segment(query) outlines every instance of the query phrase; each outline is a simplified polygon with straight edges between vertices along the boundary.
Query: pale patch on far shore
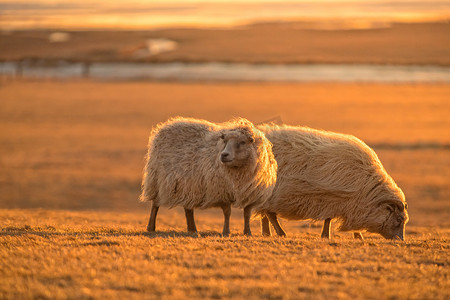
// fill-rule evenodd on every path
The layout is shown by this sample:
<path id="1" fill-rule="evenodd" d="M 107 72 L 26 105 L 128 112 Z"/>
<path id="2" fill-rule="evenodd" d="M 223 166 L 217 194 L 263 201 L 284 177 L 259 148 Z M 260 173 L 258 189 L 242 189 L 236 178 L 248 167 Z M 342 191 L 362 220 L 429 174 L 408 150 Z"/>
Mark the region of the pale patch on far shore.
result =
<path id="1" fill-rule="evenodd" d="M 50 43 L 60 43 L 69 41 L 71 37 L 69 33 L 63 32 L 53 32 L 51 33 L 50 33 L 48 38 Z"/>

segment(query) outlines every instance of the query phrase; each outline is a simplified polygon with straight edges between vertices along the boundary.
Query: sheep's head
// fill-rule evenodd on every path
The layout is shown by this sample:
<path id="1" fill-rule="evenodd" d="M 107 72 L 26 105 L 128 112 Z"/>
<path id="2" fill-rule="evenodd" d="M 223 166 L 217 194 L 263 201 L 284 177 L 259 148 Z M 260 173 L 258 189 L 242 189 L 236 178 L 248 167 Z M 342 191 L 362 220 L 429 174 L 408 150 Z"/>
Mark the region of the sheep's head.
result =
<path id="1" fill-rule="evenodd" d="M 225 130 L 220 133 L 220 140 L 219 144 L 220 150 L 219 158 L 223 165 L 227 167 L 231 167 L 236 168 L 256 164 L 257 159 L 256 148 L 255 144 L 256 144 L 258 139 L 254 137 L 253 132 L 246 129 L 239 128 L 232 130 Z"/>
<path id="2" fill-rule="evenodd" d="M 409 217 L 407 211 L 408 205 L 401 200 L 394 199 L 390 200 L 381 201 L 373 213 L 373 217 L 371 221 L 371 225 L 368 231 L 377 233 L 381 234 L 384 238 L 389 239 L 399 239 L 403 241 L 405 237 L 405 224 L 409 221 Z"/>
<path id="3" fill-rule="evenodd" d="M 409 217 L 407 211 L 407 204 L 405 204 L 401 201 L 388 201 L 382 205 L 388 213 L 385 221 L 381 229 L 380 234 L 384 237 L 388 239 L 397 239 L 404 240 L 405 236 L 405 224 L 409 221 Z"/>

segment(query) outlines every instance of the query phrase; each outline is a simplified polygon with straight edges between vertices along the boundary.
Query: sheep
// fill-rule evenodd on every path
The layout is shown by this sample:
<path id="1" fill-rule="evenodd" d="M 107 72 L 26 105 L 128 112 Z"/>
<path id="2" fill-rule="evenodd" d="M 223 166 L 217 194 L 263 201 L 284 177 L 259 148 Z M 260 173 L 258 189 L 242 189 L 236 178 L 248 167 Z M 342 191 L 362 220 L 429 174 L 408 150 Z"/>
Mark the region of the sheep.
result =
<path id="1" fill-rule="evenodd" d="M 231 211 L 231 205 L 244 209 L 244 235 L 251 235 L 250 220 L 252 209 L 261 206 L 270 196 L 275 185 L 277 164 L 272 151 L 272 146 L 263 133 L 259 130 L 248 120 L 240 118 L 221 124 L 216 124 L 203 120 L 188 118 L 176 117 L 158 125 L 152 130 L 149 140 L 148 149 L 142 182 L 141 201 L 153 201 L 147 230 L 151 232 L 155 231 L 156 218 L 159 206 L 166 206 L 170 208 L 177 206 L 184 206 L 188 232 L 197 232 L 194 217 L 194 208 L 204 209 L 214 207 L 222 208 L 224 216 L 223 237 L 230 234 L 229 222 Z"/>
<path id="2" fill-rule="evenodd" d="M 330 238 L 330 228 L 331 220 L 335 218 L 340 222 L 339 231 L 356 231 L 365 230 L 369 232 L 381 234 L 384 238 L 391 239 L 397 238 L 404 240 L 405 225 L 409 219 L 407 211 L 407 206 L 403 192 L 385 170 L 375 152 L 363 142 L 354 136 L 301 127 L 283 125 L 263 124 L 258 127 L 273 144 L 273 152 L 278 164 L 277 182 L 271 198 L 266 203 L 259 211 L 262 215 L 261 226 L 263 235 L 270 235 L 269 220 L 279 236 L 286 236 L 277 219 L 277 215 L 290 220 L 325 220 L 321 237 Z M 363 238 L 359 232 L 354 237 Z"/>

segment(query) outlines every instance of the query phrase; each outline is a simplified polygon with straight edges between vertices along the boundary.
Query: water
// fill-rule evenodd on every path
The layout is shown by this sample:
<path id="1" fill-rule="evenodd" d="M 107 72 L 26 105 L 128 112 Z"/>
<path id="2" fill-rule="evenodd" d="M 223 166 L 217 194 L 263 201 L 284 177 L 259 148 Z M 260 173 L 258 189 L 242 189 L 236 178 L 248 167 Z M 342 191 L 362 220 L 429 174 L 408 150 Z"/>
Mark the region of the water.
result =
<path id="1" fill-rule="evenodd" d="M 360 19 L 370 20 L 374 22 L 393 21 L 408 21 L 446 19 L 450 18 L 450 0 L 319 0 L 315 1 L 307 0 L 285 0 L 281 1 L 271 0 L 264 1 L 246 0 L 173 0 L 158 1 L 138 0 L 112 0 L 108 1 L 98 0 L 0 0 L 0 28 L 6 29 L 31 28 L 104 28 L 117 29 L 121 28 L 144 29 L 162 27 L 185 26 L 229 26 L 263 21 L 314 20 L 341 19 L 339 20 Z"/>
<path id="2" fill-rule="evenodd" d="M 87 70 L 86 65 L 79 63 L 66 63 L 62 62 L 53 66 L 45 66 L 37 64 L 23 64 L 20 69 L 14 62 L 2 62 L 0 66 L 0 75 L 9 76 L 16 76 L 19 72 L 23 77 L 42 78 L 79 78 L 87 76 L 94 79 L 107 80 L 162 80 L 185 81 L 233 81 L 256 82 L 363 82 L 398 83 L 406 82 L 421 83 L 450 83 L 450 67 L 428 66 L 360 65 L 331 64 L 303 65 L 299 64 L 287 65 L 253 64 L 223 63 L 161 63 L 157 64 L 133 63 L 92 63 Z"/>

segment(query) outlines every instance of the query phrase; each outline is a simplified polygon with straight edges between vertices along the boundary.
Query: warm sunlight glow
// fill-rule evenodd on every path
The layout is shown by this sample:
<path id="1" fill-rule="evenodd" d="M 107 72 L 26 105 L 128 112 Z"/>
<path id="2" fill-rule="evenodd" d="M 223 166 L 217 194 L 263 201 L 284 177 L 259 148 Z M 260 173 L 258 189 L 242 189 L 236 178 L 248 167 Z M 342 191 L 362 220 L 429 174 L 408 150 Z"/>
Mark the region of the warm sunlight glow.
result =
<path id="1" fill-rule="evenodd" d="M 450 0 L 0 0 L 0 299 L 438 299 L 449 299 L 450 225 Z"/>
<path id="2" fill-rule="evenodd" d="M 363 22 L 365 28 L 374 26 L 374 22 L 387 21 L 403 21 L 414 22 L 426 20 L 441 20 L 450 18 L 450 1 L 393 1 L 330 1 L 323 0 L 314 2 L 302 0 L 298 1 L 238 1 L 234 0 L 222 1 L 213 1 L 209 0 L 199 1 L 178 0 L 172 1 L 126 1 L 122 0 L 108 1 L 93 0 L 89 1 L 77 1 L 61 0 L 56 2 L 44 0 L 26 1 L 21 0 L 13 2 L 6 0 L 0 0 L 0 27 L 4 30 L 24 28 L 74 28 L 83 29 L 96 28 L 125 29 L 154 28 L 179 26 L 200 27 L 226 27 L 257 22 L 290 21 L 308 21 L 341 20 L 352 21 L 359 28 Z"/>

